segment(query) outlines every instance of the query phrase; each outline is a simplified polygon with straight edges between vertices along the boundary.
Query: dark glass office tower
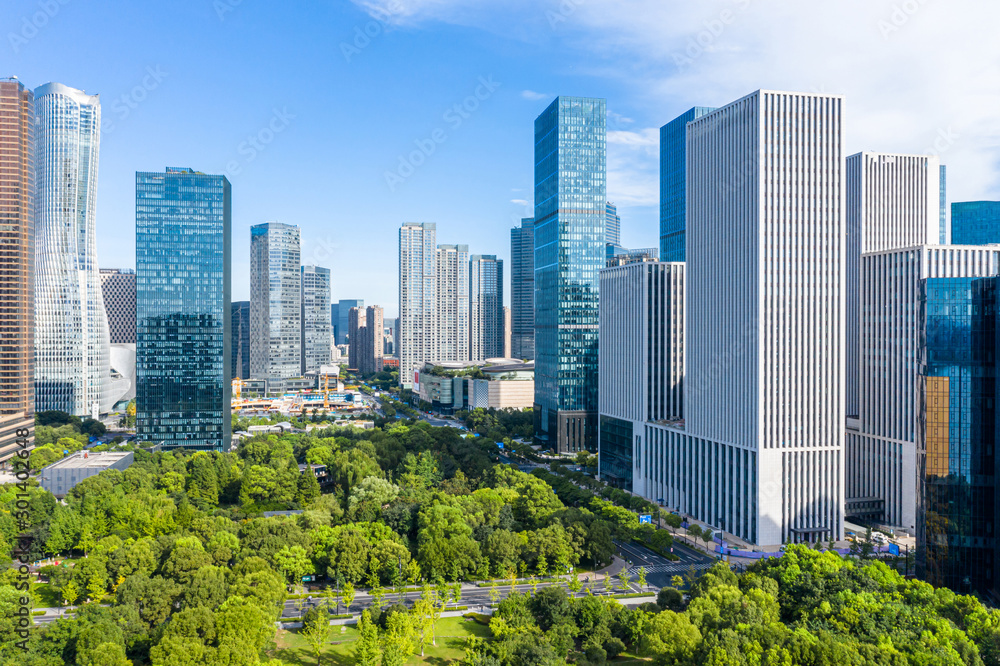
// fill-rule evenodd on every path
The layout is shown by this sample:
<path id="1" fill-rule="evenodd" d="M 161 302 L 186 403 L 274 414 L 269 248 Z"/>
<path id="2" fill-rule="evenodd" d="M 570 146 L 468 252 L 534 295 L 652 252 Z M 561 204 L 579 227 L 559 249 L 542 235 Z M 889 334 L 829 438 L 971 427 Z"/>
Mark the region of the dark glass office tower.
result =
<path id="1" fill-rule="evenodd" d="M 662 262 L 686 261 L 685 243 L 686 189 L 686 128 L 688 123 L 716 109 L 708 107 L 695 107 L 660 128 L 660 244 L 659 257 Z"/>
<path id="2" fill-rule="evenodd" d="M 136 173 L 137 371 L 137 420 L 139 439 L 163 446 L 228 451 L 231 437 L 231 185 L 224 176 L 205 174 L 188 169 L 168 168 L 164 173 L 144 172 Z"/>
<path id="3" fill-rule="evenodd" d="M 231 303 L 232 321 L 231 337 L 232 341 L 231 358 L 231 376 L 235 378 L 250 379 L 250 301 L 241 301 Z"/>
<path id="4" fill-rule="evenodd" d="M 957 202 L 952 204 L 952 218 L 951 223 L 952 237 L 951 244 L 956 245 L 983 245 L 1000 243 L 1000 202 L 988 201 L 978 201 L 974 202 Z"/>
<path id="5" fill-rule="evenodd" d="M 365 309 L 364 299 L 342 299 L 337 303 L 331 305 L 331 316 L 333 327 L 333 332 L 335 339 L 335 344 L 339 345 L 348 344 L 349 334 L 349 313 L 351 308 Z"/>
<path id="6" fill-rule="evenodd" d="M 918 511 L 918 576 L 936 586 L 946 586 L 961 594 L 994 595 L 998 585 L 996 517 L 997 347 L 997 278 L 933 278 L 922 282 L 921 307 L 922 337 L 920 367 L 923 387 L 920 420 L 919 471 L 923 479 Z"/>
<path id="7" fill-rule="evenodd" d="M 534 218 L 523 218 L 520 227 L 515 227 L 511 231 L 511 353 L 514 358 L 525 360 L 535 360 L 534 331 Z"/>
<path id="8" fill-rule="evenodd" d="M 535 120 L 535 214 L 534 218 L 535 276 L 535 407 L 536 433 L 561 453 L 597 449 L 598 331 L 599 273 L 605 262 L 606 176 L 606 100 L 593 98 L 559 97 Z"/>

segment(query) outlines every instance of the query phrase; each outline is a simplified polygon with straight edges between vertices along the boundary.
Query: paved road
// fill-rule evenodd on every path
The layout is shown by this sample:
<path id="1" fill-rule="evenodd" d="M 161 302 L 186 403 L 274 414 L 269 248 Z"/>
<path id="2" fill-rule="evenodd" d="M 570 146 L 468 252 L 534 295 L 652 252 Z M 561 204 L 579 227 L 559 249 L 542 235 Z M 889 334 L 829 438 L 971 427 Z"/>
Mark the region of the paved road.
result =
<path id="1" fill-rule="evenodd" d="M 675 575 L 683 575 L 693 567 L 697 570 L 705 569 L 711 567 L 717 560 L 674 542 L 673 554 L 681 557 L 679 561 L 672 561 L 643 546 L 632 543 L 616 543 L 620 553 L 629 563 L 629 573 L 634 579 L 639 569 L 645 567 L 647 583 L 656 587 L 665 587 L 670 585 L 671 578 Z"/>
<path id="2" fill-rule="evenodd" d="M 462 585 L 461 599 L 457 603 L 453 601 L 452 605 L 468 606 L 471 610 L 478 606 L 486 606 L 492 602 L 490 595 L 491 588 Z M 371 606 L 371 597 L 367 592 L 358 591 L 350 609 L 354 614 Z M 282 618 L 287 620 L 300 617 L 296 599 L 285 602 Z M 308 610 L 311 604 L 329 603 L 331 612 L 337 612 L 336 604 L 332 598 L 324 598 L 314 597 L 312 601 L 302 600 L 302 612 Z M 606 596 L 606 590 L 602 579 L 601 583 L 591 583 L 591 592 L 596 596 Z M 511 593 L 510 583 L 497 586 L 499 600 L 505 599 Z M 384 599 L 385 605 L 399 603 L 399 595 L 387 589 Z M 414 601 L 420 598 L 422 592 L 407 592 L 403 595 L 406 605 L 412 605 Z M 530 584 L 518 584 L 514 589 L 519 593 L 529 593 L 532 588 Z M 557 582 L 539 583 L 538 589 L 554 585 L 565 587 L 566 581 Z M 613 578 L 612 594 L 622 593 L 617 578 Z M 628 592 L 639 591 L 634 582 L 634 577 Z M 587 586 L 586 583 L 577 596 L 586 596 Z M 339 613 L 346 613 L 342 599 L 339 606 Z M 572 596 L 572 592 L 567 591 Z"/>

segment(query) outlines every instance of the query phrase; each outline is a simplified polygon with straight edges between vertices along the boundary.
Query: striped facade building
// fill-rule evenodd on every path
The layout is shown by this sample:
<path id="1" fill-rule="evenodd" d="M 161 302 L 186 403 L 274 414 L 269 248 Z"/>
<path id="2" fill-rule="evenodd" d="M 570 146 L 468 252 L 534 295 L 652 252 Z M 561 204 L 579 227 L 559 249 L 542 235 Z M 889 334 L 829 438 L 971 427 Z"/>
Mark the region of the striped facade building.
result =
<path id="1" fill-rule="evenodd" d="M 599 389 L 599 420 L 600 476 L 615 486 L 646 496 L 650 466 L 637 455 L 646 421 L 674 421 L 683 418 L 684 336 L 684 263 L 637 262 L 602 269 L 600 276 L 599 374 L 602 378 Z"/>
<path id="2" fill-rule="evenodd" d="M 859 414 L 860 356 L 861 352 L 860 329 L 861 258 L 863 254 L 937 243 L 941 233 L 940 209 L 941 183 L 939 159 L 935 156 L 903 155 L 864 152 L 847 157 L 847 303 L 848 313 L 847 336 L 847 381 L 846 414 L 853 417 Z"/>
<path id="3" fill-rule="evenodd" d="M 764 546 L 843 537 L 846 266 L 845 159 L 842 149 L 842 97 L 831 95 L 759 91 L 687 124 L 686 304 L 684 424 L 648 425 L 635 453 L 649 478 L 643 494 L 748 542 Z"/>

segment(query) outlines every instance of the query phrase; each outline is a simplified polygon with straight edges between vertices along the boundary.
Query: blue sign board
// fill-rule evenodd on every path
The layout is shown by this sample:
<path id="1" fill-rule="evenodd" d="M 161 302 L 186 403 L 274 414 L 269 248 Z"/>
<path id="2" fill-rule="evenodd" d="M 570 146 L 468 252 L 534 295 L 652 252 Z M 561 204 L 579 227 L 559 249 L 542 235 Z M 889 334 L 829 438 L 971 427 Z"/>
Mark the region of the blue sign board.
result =
<path id="1" fill-rule="evenodd" d="M 497 442 L 497 446 L 501 449 L 504 449 L 504 446 L 502 442 Z"/>
<path id="2" fill-rule="evenodd" d="M 890 544 L 889 547 L 889 552 L 890 554 L 895 556 L 899 556 L 900 552 L 899 545 L 897 544 Z"/>
<path id="3" fill-rule="evenodd" d="M 639 517 L 639 523 L 642 524 L 651 524 L 651 515 L 649 514 L 641 514 Z"/>

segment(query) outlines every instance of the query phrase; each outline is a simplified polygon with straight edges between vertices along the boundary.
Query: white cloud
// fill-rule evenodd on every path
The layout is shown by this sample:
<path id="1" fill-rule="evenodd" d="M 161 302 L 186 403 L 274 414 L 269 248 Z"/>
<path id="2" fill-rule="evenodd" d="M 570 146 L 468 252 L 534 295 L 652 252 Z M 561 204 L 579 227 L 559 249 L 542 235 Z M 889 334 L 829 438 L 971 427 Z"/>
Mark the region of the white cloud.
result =
<path id="1" fill-rule="evenodd" d="M 509 202 L 515 205 L 521 206 L 525 206 L 525 207 L 529 205 L 529 201 L 522 199 L 513 199 Z"/>
<path id="2" fill-rule="evenodd" d="M 521 93 L 521 97 L 527 100 L 534 101 L 539 101 L 547 99 L 554 98 L 554 96 L 549 95 L 545 93 L 541 93 L 530 90 L 523 90 Z"/>
<path id="3" fill-rule="evenodd" d="M 656 206 L 659 202 L 659 128 L 648 128 L 638 131 L 609 130 L 607 134 L 607 186 L 609 197 L 621 206 Z"/>
<path id="4" fill-rule="evenodd" d="M 413 23 L 429 20 L 468 26 L 527 42 L 551 41 L 562 51 L 579 57 L 572 74 L 613 79 L 629 93 L 611 102 L 648 124 L 662 124 L 693 105 L 723 105 L 759 88 L 829 92 L 845 94 L 845 149 L 927 153 L 942 134 L 953 137 L 940 156 L 949 169 L 951 199 L 1000 197 L 1000 43 L 994 30 L 1000 22 L 1000 3 L 977 0 L 842 0 L 824 3 L 790 2 L 786 0 L 632 0 L 625 10 L 618 0 L 477 0 L 476 4 L 451 0 L 353 0 L 366 7 L 399 7 L 398 15 Z"/>

